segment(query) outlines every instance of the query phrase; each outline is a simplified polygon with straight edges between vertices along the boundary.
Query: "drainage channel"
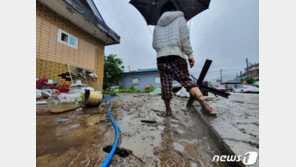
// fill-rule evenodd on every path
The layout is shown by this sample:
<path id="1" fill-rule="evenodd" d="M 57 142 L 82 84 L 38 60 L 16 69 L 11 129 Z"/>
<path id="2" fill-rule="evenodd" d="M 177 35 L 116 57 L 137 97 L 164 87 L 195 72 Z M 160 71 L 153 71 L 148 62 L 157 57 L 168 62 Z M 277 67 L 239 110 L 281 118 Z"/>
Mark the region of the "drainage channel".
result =
<path id="1" fill-rule="evenodd" d="M 203 129 L 207 131 L 207 136 L 210 140 L 217 150 L 218 154 L 216 155 L 236 156 L 235 154 L 230 148 L 224 141 L 218 133 L 207 120 L 201 112 L 200 107 L 197 107 L 196 105 L 192 105 L 194 106 L 191 106 L 189 110 L 190 110 L 195 117 L 196 120 L 199 121 L 200 124 L 202 124 Z M 220 162 L 220 165 L 224 166 L 235 167 L 245 167 L 245 165 L 240 161 L 235 161 L 231 162 Z"/>

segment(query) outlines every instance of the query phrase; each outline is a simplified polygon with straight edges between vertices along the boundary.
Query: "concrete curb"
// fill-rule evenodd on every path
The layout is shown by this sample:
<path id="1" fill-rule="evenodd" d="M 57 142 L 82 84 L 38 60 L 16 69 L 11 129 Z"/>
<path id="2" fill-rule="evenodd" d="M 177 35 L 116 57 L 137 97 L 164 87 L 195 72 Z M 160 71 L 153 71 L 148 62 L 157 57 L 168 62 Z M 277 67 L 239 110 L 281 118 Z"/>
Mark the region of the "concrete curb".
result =
<path id="1" fill-rule="evenodd" d="M 197 114 L 203 125 L 204 124 L 207 128 L 208 132 L 213 141 L 220 152 L 220 155 L 236 155 L 233 150 L 229 147 L 229 145 L 225 143 L 225 142 L 219 134 L 214 128 L 207 120 L 204 116 L 202 112 L 193 105 L 189 108 L 193 110 L 197 113 Z M 245 167 L 245 165 L 240 161 L 238 162 L 225 162 L 225 165 L 231 167 Z"/>

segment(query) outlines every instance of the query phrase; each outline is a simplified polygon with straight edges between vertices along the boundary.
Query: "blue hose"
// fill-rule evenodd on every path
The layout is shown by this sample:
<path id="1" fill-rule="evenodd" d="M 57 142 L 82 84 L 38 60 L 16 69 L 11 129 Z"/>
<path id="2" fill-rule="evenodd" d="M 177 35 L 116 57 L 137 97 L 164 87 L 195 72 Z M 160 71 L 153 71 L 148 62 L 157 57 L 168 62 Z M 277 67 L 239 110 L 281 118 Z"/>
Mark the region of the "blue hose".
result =
<path id="1" fill-rule="evenodd" d="M 112 102 L 107 99 L 115 98 L 111 96 L 107 96 L 109 97 L 104 97 L 106 98 L 102 99 L 110 103 L 110 106 L 109 106 L 107 111 L 108 115 L 108 116 L 110 119 L 115 129 L 116 134 L 115 141 L 115 142 L 109 154 L 101 166 L 102 167 L 107 167 L 113 156 L 117 147 L 119 140 L 119 130 L 115 122 L 111 116 L 110 114 L 110 110 L 112 106 Z"/>

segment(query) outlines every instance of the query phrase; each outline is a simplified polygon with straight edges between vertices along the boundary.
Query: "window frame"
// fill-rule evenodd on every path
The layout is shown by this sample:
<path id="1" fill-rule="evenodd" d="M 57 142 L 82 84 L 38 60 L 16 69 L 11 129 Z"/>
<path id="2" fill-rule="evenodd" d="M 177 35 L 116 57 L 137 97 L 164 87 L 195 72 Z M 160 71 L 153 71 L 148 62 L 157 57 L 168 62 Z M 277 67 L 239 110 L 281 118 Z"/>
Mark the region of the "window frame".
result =
<path id="1" fill-rule="evenodd" d="M 132 85 L 139 85 L 140 81 L 140 80 L 139 76 L 135 76 L 135 77 L 132 77 Z M 138 80 L 138 83 L 137 84 L 133 84 L 135 83 L 133 82 L 136 77 Z"/>
<path id="2" fill-rule="evenodd" d="M 76 49 L 78 49 L 78 38 L 75 36 L 61 29 L 58 29 L 57 41 L 63 44 L 67 45 Z M 68 37 L 68 41 L 66 42 L 61 39 L 62 35 L 62 33 L 67 35 Z M 70 38 L 71 38 L 75 39 L 76 43 L 75 41 L 75 45 L 71 45 L 70 42 Z"/>

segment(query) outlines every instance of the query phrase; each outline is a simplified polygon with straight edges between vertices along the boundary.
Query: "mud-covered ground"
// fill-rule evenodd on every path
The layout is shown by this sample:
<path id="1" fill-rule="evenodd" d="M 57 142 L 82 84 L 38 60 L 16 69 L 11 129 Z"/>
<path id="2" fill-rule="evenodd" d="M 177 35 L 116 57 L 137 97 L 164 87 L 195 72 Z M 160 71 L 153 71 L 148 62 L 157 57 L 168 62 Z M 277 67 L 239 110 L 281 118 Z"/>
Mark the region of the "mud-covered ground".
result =
<path id="1" fill-rule="evenodd" d="M 159 95 L 137 94 L 120 94 L 114 101 L 116 114 L 115 118 L 121 132 L 121 140 L 120 147 L 128 149 L 132 151 L 133 156 L 124 159 L 125 163 L 137 166 L 197 166 L 202 167 L 219 166 L 223 165 L 212 161 L 212 156 L 219 153 L 217 149 L 209 137 L 208 138 L 206 127 L 198 121 L 197 113 L 188 112 L 186 109 L 186 105 L 187 99 L 184 98 L 174 97 L 171 102 L 171 106 L 173 111 L 173 117 L 163 118 L 162 114 L 165 109 L 165 107 Z M 116 156 L 110 166 L 117 166 L 123 159 L 117 156 Z M 155 121 L 154 123 L 145 123 L 148 122 L 152 122 Z"/>
<path id="2" fill-rule="evenodd" d="M 218 114 L 217 118 L 206 117 L 211 124 L 217 131 L 223 139 L 237 155 L 245 155 L 247 152 L 252 151 L 259 153 L 259 94 L 239 93 L 231 93 L 228 99 L 222 98 L 211 97 L 207 97 L 208 102 L 215 110 Z M 259 157 L 257 163 L 253 166 L 259 166 Z"/>
<path id="3" fill-rule="evenodd" d="M 113 105 L 111 113 L 120 130 L 120 137 L 119 150 L 124 149 L 130 150 L 124 156 L 115 154 L 109 166 L 197 166 L 206 167 L 223 165 L 216 162 L 212 162 L 212 157 L 219 152 L 214 143 L 208 136 L 208 132 L 198 118 L 197 113 L 187 111 L 185 106 L 188 99 L 184 98 L 174 97 L 171 102 L 173 113 L 173 117 L 161 117 L 165 107 L 159 95 L 139 94 L 120 94 L 114 99 L 112 99 Z M 78 110 L 57 114 L 52 114 L 46 110 L 46 107 L 37 106 L 37 167 L 45 167 L 50 166 L 54 167 L 65 166 L 84 166 L 86 167 L 99 166 L 109 154 L 103 151 L 104 146 L 113 145 L 114 139 L 114 130 L 107 116 L 106 111 L 108 104 L 104 103 L 98 108 L 93 108 Z M 242 97 L 236 98 L 234 94 L 230 99 L 219 99 L 211 97 L 207 100 L 218 113 L 218 118 L 209 120 L 219 133 L 224 133 L 223 137 L 233 149 L 244 150 L 240 149 L 242 145 L 249 151 L 248 148 L 257 148 L 258 139 L 258 125 L 252 123 L 258 119 L 258 108 L 249 104 L 256 103 L 257 100 L 248 102 L 247 97 Z M 229 128 L 235 127 L 238 132 L 228 132 L 232 130 L 222 128 L 223 126 Z M 244 133 L 244 138 L 240 138 L 240 133 Z M 200 108 L 196 101 L 194 105 Z M 257 108 L 257 118 L 255 115 Z"/>

